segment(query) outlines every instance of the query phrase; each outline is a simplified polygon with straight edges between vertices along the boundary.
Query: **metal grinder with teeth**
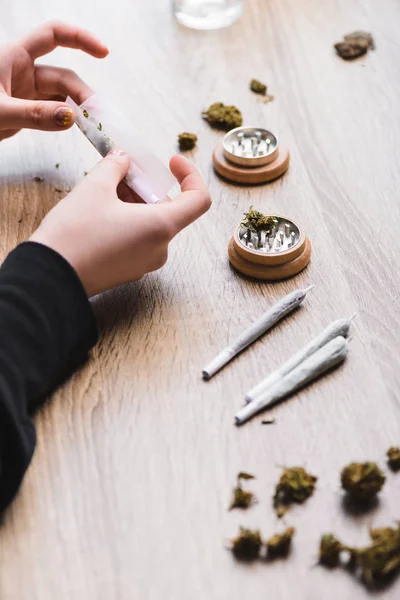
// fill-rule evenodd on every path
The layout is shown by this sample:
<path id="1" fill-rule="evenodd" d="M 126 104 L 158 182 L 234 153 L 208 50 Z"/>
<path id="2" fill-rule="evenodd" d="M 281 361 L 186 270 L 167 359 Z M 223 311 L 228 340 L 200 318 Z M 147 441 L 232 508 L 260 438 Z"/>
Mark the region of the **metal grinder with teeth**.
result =
<path id="1" fill-rule="evenodd" d="M 271 216 L 271 224 L 267 229 L 259 231 L 253 231 L 241 223 L 235 231 L 229 243 L 228 249 L 229 259 L 232 265 L 243 274 L 257 279 L 273 281 L 285 279 L 298 273 L 306 267 L 310 259 L 311 253 L 311 245 L 309 240 L 297 224 L 292 220 L 282 216 Z"/>
<path id="2" fill-rule="evenodd" d="M 223 177 L 236 183 L 249 184 L 259 184 L 274 180 L 282 175 L 287 169 L 289 165 L 289 151 L 280 145 L 276 136 L 268 130 L 257 127 L 238 127 L 227 133 L 222 141 L 216 147 L 213 154 L 213 162 L 216 172 Z"/>

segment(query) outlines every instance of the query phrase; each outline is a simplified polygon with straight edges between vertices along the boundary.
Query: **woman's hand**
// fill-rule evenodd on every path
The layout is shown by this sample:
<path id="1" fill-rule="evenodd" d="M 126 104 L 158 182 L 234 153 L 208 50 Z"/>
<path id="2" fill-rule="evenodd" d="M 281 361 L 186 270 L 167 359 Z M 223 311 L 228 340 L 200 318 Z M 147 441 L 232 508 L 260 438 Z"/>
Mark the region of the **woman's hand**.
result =
<path id="1" fill-rule="evenodd" d="M 159 269 L 167 260 L 168 244 L 177 233 L 210 209 L 211 201 L 207 188 L 196 168 L 182 156 L 173 156 L 169 167 L 180 184 L 182 192 L 173 200 L 153 205 L 133 202 L 133 197 L 126 198 L 126 185 L 123 191 L 125 199 L 130 200 L 124 202 L 117 196 L 117 188 L 129 169 L 129 157 L 123 150 L 115 149 L 93 169 L 77 187 L 57 205 L 50 212 L 30 239 L 52 248 L 64 257 L 76 270 L 88 295 L 91 296 L 119 284 L 140 279 L 145 273 Z"/>
<path id="2" fill-rule="evenodd" d="M 38 28 L 17 43 L 0 49 L 0 140 L 12 136 L 22 128 L 38 129 L 51 131 L 67 129 L 73 125 L 76 116 L 64 100 L 69 94 L 79 105 L 93 93 L 90 87 L 82 81 L 74 71 L 45 65 L 35 65 L 35 60 L 60 46 L 81 50 L 97 58 L 104 58 L 108 53 L 107 48 L 92 34 L 82 29 L 60 22 L 49 22 Z"/>

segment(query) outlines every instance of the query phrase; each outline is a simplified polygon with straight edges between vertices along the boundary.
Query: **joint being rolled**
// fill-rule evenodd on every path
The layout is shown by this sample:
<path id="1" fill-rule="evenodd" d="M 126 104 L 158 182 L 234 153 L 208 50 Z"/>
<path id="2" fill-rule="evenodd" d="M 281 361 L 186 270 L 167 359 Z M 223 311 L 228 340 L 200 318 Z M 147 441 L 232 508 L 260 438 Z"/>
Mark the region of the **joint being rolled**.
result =
<path id="1" fill-rule="evenodd" d="M 65 102 L 74 110 L 76 116 L 76 124 L 86 137 L 103 157 L 116 146 L 123 148 L 128 154 L 131 160 L 129 169 L 125 179 L 126 184 L 147 203 L 152 204 L 160 202 L 170 191 L 176 182 L 172 174 L 153 153 L 140 142 L 136 140 L 131 126 L 121 114 L 98 94 L 94 94 L 79 106 L 69 96 Z"/>

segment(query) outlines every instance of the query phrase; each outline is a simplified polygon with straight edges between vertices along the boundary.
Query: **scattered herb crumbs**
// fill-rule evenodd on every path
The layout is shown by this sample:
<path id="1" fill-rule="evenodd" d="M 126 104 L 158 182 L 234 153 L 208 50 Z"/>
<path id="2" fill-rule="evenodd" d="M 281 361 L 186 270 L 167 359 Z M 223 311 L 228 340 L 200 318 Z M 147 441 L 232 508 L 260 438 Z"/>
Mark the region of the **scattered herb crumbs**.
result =
<path id="1" fill-rule="evenodd" d="M 262 103 L 266 104 L 273 101 L 276 98 L 272 95 L 267 95 L 261 98 L 260 99 Z"/>
<path id="2" fill-rule="evenodd" d="M 35 176 L 34 179 L 35 182 L 40 183 L 44 182 L 44 178 L 37 176 Z"/>
<path id="3" fill-rule="evenodd" d="M 178 135 L 178 139 L 179 149 L 182 151 L 186 151 L 191 150 L 196 146 L 197 140 L 197 135 L 193 133 L 185 132 L 182 133 Z"/>
<path id="4" fill-rule="evenodd" d="M 240 111 L 237 107 L 230 105 L 225 105 L 222 103 L 218 102 L 211 105 L 206 111 L 202 113 L 203 118 L 205 118 L 211 126 L 219 128 L 228 131 L 234 128 L 241 126 L 243 121 L 242 115 Z"/>
<path id="5" fill-rule="evenodd" d="M 261 421 L 262 426 L 263 425 L 266 425 L 275 424 L 275 419 L 271 419 L 269 420 L 265 420 Z"/>
<path id="6" fill-rule="evenodd" d="M 400 470 L 400 447 L 392 447 L 387 450 L 388 463 L 390 467 L 393 471 L 397 471 Z"/>
<path id="7" fill-rule="evenodd" d="M 367 53 L 368 49 L 375 49 L 374 39 L 370 33 L 359 31 L 357 31 L 344 36 L 344 41 L 336 43 L 334 46 L 338 55 L 345 60 L 353 60 Z"/>
<path id="8" fill-rule="evenodd" d="M 86 171 L 84 171 L 84 176 L 87 176 L 88 174 L 88 172 Z"/>
<path id="9" fill-rule="evenodd" d="M 89 114 L 87 110 L 85 109 L 83 109 L 82 112 L 84 117 L 87 118 L 89 117 Z"/>
<path id="10" fill-rule="evenodd" d="M 239 472 L 237 476 L 237 479 L 240 480 L 240 479 L 247 480 L 255 479 L 255 476 L 246 472 Z"/>
<path id="11" fill-rule="evenodd" d="M 286 512 L 291 503 L 304 503 L 313 493 L 317 479 L 316 477 L 310 474 L 301 467 L 293 467 L 291 468 L 285 468 L 277 485 L 273 501 L 273 505 L 277 515 L 280 519 Z"/>
<path id="12" fill-rule="evenodd" d="M 260 533 L 258 530 L 254 531 L 240 527 L 240 531 L 238 536 L 232 540 L 232 546 L 231 548 L 234 555 L 238 560 L 246 561 L 250 562 L 256 560 L 259 556 L 262 545 L 262 541 Z"/>
<path id="13" fill-rule="evenodd" d="M 97 127 L 98 130 L 101 131 L 102 131 L 102 124 L 100 121 Z"/>
<path id="14" fill-rule="evenodd" d="M 56 163 L 55 166 L 56 169 L 58 169 L 60 165 L 60 163 Z"/>
<path id="15" fill-rule="evenodd" d="M 250 82 L 250 88 L 254 93 L 259 94 L 265 96 L 267 93 L 267 86 L 263 83 L 256 79 L 252 79 Z"/>
<path id="16" fill-rule="evenodd" d="M 342 488 L 347 492 L 349 498 L 355 502 L 367 502 L 373 500 L 381 489 L 385 481 L 385 477 L 375 462 L 366 462 L 364 463 L 351 463 L 342 470 L 341 477 Z"/>

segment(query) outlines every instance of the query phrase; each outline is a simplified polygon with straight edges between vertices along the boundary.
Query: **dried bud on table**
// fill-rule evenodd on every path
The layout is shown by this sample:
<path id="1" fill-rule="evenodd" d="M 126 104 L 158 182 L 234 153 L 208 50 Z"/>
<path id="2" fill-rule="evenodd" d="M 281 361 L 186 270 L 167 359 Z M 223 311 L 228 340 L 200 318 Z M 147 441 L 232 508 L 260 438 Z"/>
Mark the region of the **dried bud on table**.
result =
<path id="1" fill-rule="evenodd" d="M 238 560 L 247 561 L 255 561 L 259 556 L 262 544 L 261 536 L 259 531 L 253 531 L 241 527 L 239 535 L 232 540 L 232 546 L 231 548 L 234 555 Z"/>
<path id="2" fill-rule="evenodd" d="M 265 96 L 267 92 L 267 86 L 263 83 L 256 79 L 252 79 L 250 82 L 250 88 L 253 92 L 257 94 L 263 95 Z"/>
<path id="3" fill-rule="evenodd" d="M 233 499 L 229 510 L 236 508 L 246 509 L 250 507 L 254 502 L 254 494 L 251 492 L 243 490 L 240 484 L 233 490 Z"/>
<path id="4" fill-rule="evenodd" d="M 319 563 L 329 568 L 333 568 L 338 566 L 340 561 L 340 553 L 344 548 L 342 544 L 331 534 L 324 534 L 321 539 L 320 543 L 319 554 Z"/>
<path id="5" fill-rule="evenodd" d="M 179 149 L 182 151 L 186 151 L 191 150 L 196 146 L 197 140 L 197 135 L 193 133 L 185 132 L 182 133 L 178 135 L 178 139 Z"/>
<path id="6" fill-rule="evenodd" d="M 389 527 L 371 530 L 370 535 L 372 542 L 370 546 L 355 551 L 355 555 L 356 563 L 361 572 L 362 577 L 365 583 L 369 587 L 375 587 L 384 584 L 387 579 L 400 571 L 400 524 L 396 529 Z"/>
<path id="7" fill-rule="evenodd" d="M 237 476 L 238 481 L 239 480 L 243 479 L 244 480 L 250 480 L 255 479 L 255 476 L 246 472 L 239 472 Z"/>
<path id="8" fill-rule="evenodd" d="M 388 463 L 390 467 L 393 471 L 397 471 L 400 470 L 400 447 L 392 447 L 387 451 Z"/>
<path id="9" fill-rule="evenodd" d="M 202 115 L 208 122 L 212 126 L 228 131 L 234 128 L 241 126 L 243 121 L 241 111 L 234 106 L 228 106 L 221 103 L 214 103 L 209 107 L 207 111 L 203 112 Z"/>
<path id="10" fill-rule="evenodd" d="M 273 500 L 274 507 L 279 518 L 283 516 L 291 503 L 302 503 L 310 497 L 314 491 L 317 478 L 306 471 L 301 467 L 285 468 L 278 483 Z"/>
<path id="11" fill-rule="evenodd" d="M 255 498 L 253 493 L 242 489 L 241 480 L 248 480 L 255 479 L 254 475 L 244 472 L 239 472 L 237 479 L 237 485 L 233 491 L 233 497 L 231 505 L 229 510 L 236 508 L 246 509 L 250 507 L 254 502 Z"/>
<path id="12" fill-rule="evenodd" d="M 385 527 L 387 528 L 372 529 L 370 532 L 371 544 L 363 548 L 355 548 L 344 546 L 331 534 L 327 534 L 322 537 L 320 545 L 320 564 L 333 568 L 339 565 L 340 561 L 340 552 L 345 551 L 349 553 L 350 558 L 347 565 L 356 576 L 360 577 L 368 588 L 374 588 L 383 586 L 390 582 L 393 577 L 400 572 L 400 524 L 397 528 Z"/>
<path id="13" fill-rule="evenodd" d="M 375 47 L 373 38 L 370 33 L 359 31 L 357 31 L 344 36 L 344 41 L 335 44 L 334 46 L 339 56 L 346 60 L 352 60 L 366 54 L 369 49 L 374 49 Z"/>
<path id="14" fill-rule="evenodd" d="M 350 499 L 356 502 L 367 502 L 375 498 L 378 493 L 381 489 L 385 481 L 385 477 L 375 462 L 367 462 L 365 463 L 351 463 L 342 470 L 341 477 L 342 487 L 347 493 Z"/>
<path id="15" fill-rule="evenodd" d="M 289 553 L 291 547 L 291 543 L 295 530 L 293 527 L 289 527 L 283 534 L 276 534 L 269 539 L 266 543 L 267 553 L 267 558 L 272 559 L 280 557 L 286 557 Z"/>

